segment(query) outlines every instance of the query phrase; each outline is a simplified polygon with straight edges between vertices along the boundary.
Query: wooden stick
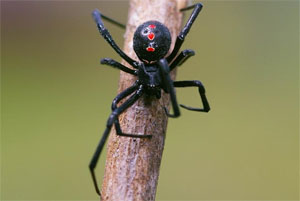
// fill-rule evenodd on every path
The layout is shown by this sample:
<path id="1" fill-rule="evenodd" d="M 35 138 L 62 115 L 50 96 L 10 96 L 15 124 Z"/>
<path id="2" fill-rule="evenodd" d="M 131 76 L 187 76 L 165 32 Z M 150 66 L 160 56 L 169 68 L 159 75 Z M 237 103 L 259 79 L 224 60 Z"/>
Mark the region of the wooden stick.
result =
<path id="1" fill-rule="evenodd" d="M 164 144 L 167 123 L 167 119 L 162 106 L 169 106 L 169 95 L 163 94 L 161 99 L 157 100 L 155 97 L 150 99 L 145 97 L 140 98 L 135 104 L 124 112 L 120 117 L 121 126 L 124 133 L 147 134 L 154 136 L 150 139 L 145 139 L 117 136 L 113 128 L 109 139 L 104 179 L 101 192 L 103 201 L 151 201 L 155 200 L 155 196 Z M 172 37 L 172 49 L 176 38 L 180 30 L 182 22 L 183 14 L 178 10 L 186 6 L 186 0 L 130 0 L 129 14 L 125 38 L 124 52 L 134 59 L 138 60 L 132 48 L 132 41 L 134 32 L 139 25 L 149 20 L 156 20 L 166 25 L 170 30 Z M 129 74 L 121 72 L 118 93 L 132 85 L 136 78 Z M 172 72 L 172 78 L 175 79 L 175 72 Z M 122 63 L 131 68 L 125 61 Z"/>

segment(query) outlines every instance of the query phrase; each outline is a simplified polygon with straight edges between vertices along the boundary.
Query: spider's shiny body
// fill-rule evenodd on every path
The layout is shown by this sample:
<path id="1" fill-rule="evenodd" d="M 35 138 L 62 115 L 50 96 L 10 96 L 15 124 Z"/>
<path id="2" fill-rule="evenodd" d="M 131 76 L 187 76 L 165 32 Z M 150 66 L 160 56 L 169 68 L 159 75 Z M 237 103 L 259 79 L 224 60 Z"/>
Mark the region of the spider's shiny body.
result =
<path id="1" fill-rule="evenodd" d="M 147 64 L 143 67 L 139 68 L 138 73 L 139 80 L 144 87 L 145 85 L 145 94 L 149 95 L 150 96 L 155 96 L 159 99 L 161 96 L 161 89 L 163 89 L 162 79 L 161 77 L 159 67 L 158 69 L 157 64 Z"/>
<path id="2" fill-rule="evenodd" d="M 159 99 L 161 96 L 161 90 L 170 95 L 170 99 L 173 111 L 171 115 L 165 107 L 165 112 L 168 117 L 176 117 L 180 116 L 179 106 L 188 110 L 202 112 L 208 112 L 210 107 L 205 94 L 205 89 L 201 82 L 196 80 L 180 81 L 173 81 L 170 76 L 170 72 L 175 68 L 183 63 L 189 58 L 195 54 L 193 50 L 187 49 L 182 51 L 178 54 L 186 36 L 202 8 L 202 4 L 199 3 L 192 6 L 179 10 L 184 11 L 194 9 L 186 24 L 177 36 L 174 48 L 168 56 L 166 56 L 170 48 L 171 42 L 171 35 L 167 27 L 161 23 L 153 20 L 145 22 L 136 29 L 133 40 L 133 48 L 140 61 L 135 61 L 124 53 L 113 40 L 110 34 L 104 25 L 101 17 L 121 27 L 125 26 L 103 15 L 97 9 L 92 13 L 100 33 L 116 52 L 120 56 L 133 68 L 129 68 L 110 58 L 103 58 L 100 63 L 119 69 L 136 77 L 136 82 L 130 87 L 126 89 L 116 96 L 112 103 L 112 112 L 107 121 L 106 128 L 94 154 L 89 166 L 94 184 L 97 193 L 101 196 L 94 170 L 105 143 L 112 127 L 114 125 L 116 130 L 116 134 L 120 136 L 142 138 L 151 138 L 152 135 L 129 134 L 122 131 L 119 121 L 119 115 L 135 103 L 138 99 L 144 95 L 149 96 L 154 96 Z M 175 91 L 175 87 L 197 87 L 204 108 L 194 108 L 177 103 Z M 125 100 L 122 104 L 118 104 L 123 100 Z"/>
<path id="3" fill-rule="evenodd" d="M 140 60 L 145 62 L 148 63 L 155 61 L 157 61 L 165 56 L 168 52 L 170 48 L 171 42 L 171 35 L 167 27 L 161 23 L 157 21 L 147 21 L 141 25 L 137 28 L 134 34 L 133 41 L 133 48 L 137 55 Z"/>

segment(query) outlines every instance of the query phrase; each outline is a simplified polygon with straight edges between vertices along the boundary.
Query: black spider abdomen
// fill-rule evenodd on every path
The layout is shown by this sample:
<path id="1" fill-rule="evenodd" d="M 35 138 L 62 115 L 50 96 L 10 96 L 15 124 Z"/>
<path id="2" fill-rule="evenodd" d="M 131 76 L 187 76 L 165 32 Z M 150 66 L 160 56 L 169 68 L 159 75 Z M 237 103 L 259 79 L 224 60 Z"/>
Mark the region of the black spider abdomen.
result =
<path id="1" fill-rule="evenodd" d="M 147 21 L 138 27 L 134 34 L 133 42 L 133 46 L 134 50 L 138 57 L 141 61 L 145 61 L 150 63 L 152 61 L 157 61 L 162 58 L 168 53 L 171 43 L 171 36 L 169 31 L 167 27 L 161 23 L 157 21 Z"/>

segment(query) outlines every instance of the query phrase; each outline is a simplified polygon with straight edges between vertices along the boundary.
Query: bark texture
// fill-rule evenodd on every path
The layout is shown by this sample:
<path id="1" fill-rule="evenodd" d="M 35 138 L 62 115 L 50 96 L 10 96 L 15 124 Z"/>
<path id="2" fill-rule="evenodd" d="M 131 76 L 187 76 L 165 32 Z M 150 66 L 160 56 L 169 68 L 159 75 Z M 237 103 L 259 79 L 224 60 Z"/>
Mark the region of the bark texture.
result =
<path id="1" fill-rule="evenodd" d="M 151 139 L 145 139 L 117 136 L 113 128 L 108 141 L 108 147 L 104 178 L 101 192 L 103 201 L 151 201 L 155 200 L 156 190 L 164 144 L 167 122 L 167 117 L 164 112 L 162 106 L 169 106 L 169 95 L 163 94 L 161 99 L 158 100 L 154 97 L 150 99 L 143 96 L 132 106 L 123 113 L 120 117 L 121 126 L 124 133 L 143 134 L 153 135 Z M 132 48 L 132 41 L 134 32 L 139 25 L 148 20 L 156 20 L 166 25 L 170 30 L 172 37 L 172 44 L 170 50 L 172 50 L 174 45 L 175 40 L 181 28 L 183 16 L 179 9 L 186 6 L 186 0 L 131 0 L 130 4 L 128 20 L 125 38 L 124 52 L 134 59 L 138 60 Z M 137 78 L 127 73 L 121 72 L 118 93 L 132 85 Z M 175 79 L 175 72 L 172 72 L 172 78 Z M 124 60 L 122 63 L 131 68 Z"/>

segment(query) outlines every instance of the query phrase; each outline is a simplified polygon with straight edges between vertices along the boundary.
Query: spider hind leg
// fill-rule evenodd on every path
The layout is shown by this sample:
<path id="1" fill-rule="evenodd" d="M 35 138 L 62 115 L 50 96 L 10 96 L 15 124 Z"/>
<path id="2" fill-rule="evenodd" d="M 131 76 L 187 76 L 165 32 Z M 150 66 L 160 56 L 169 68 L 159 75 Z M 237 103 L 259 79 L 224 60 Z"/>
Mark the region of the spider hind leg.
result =
<path id="1" fill-rule="evenodd" d="M 192 13 L 188 20 L 186 24 L 181 31 L 177 37 L 174 48 L 169 56 L 166 58 L 168 62 L 170 62 L 174 59 L 181 47 L 183 43 L 185 38 L 190 30 L 193 24 L 196 19 L 202 8 L 203 7 L 201 3 L 198 3 L 191 6 L 184 8 L 183 8 L 179 11 L 184 11 L 188 10 L 193 9 Z"/>
<path id="2" fill-rule="evenodd" d="M 126 25 L 123 24 L 109 17 L 104 15 L 101 13 L 101 17 L 105 20 L 123 29 L 126 29 Z"/>
<path id="3" fill-rule="evenodd" d="M 178 66 L 181 66 L 186 60 L 192 56 L 196 55 L 195 54 L 195 52 L 194 51 L 190 49 L 185 49 L 187 50 L 184 50 L 178 55 L 176 57 L 172 63 L 171 62 L 170 68 L 170 72 L 175 68 Z"/>
<path id="4" fill-rule="evenodd" d="M 102 20 L 103 16 L 100 11 L 96 9 L 96 10 L 93 11 L 92 15 L 97 25 L 99 31 L 102 36 L 115 51 L 119 56 L 120 56 L 132 66 L 135 68 L 137 68 L 137 62 L 129 57 L 128 55 L 123 52 L 115 42 L 107 29 L 104 25 L 103 21 Z"/>

